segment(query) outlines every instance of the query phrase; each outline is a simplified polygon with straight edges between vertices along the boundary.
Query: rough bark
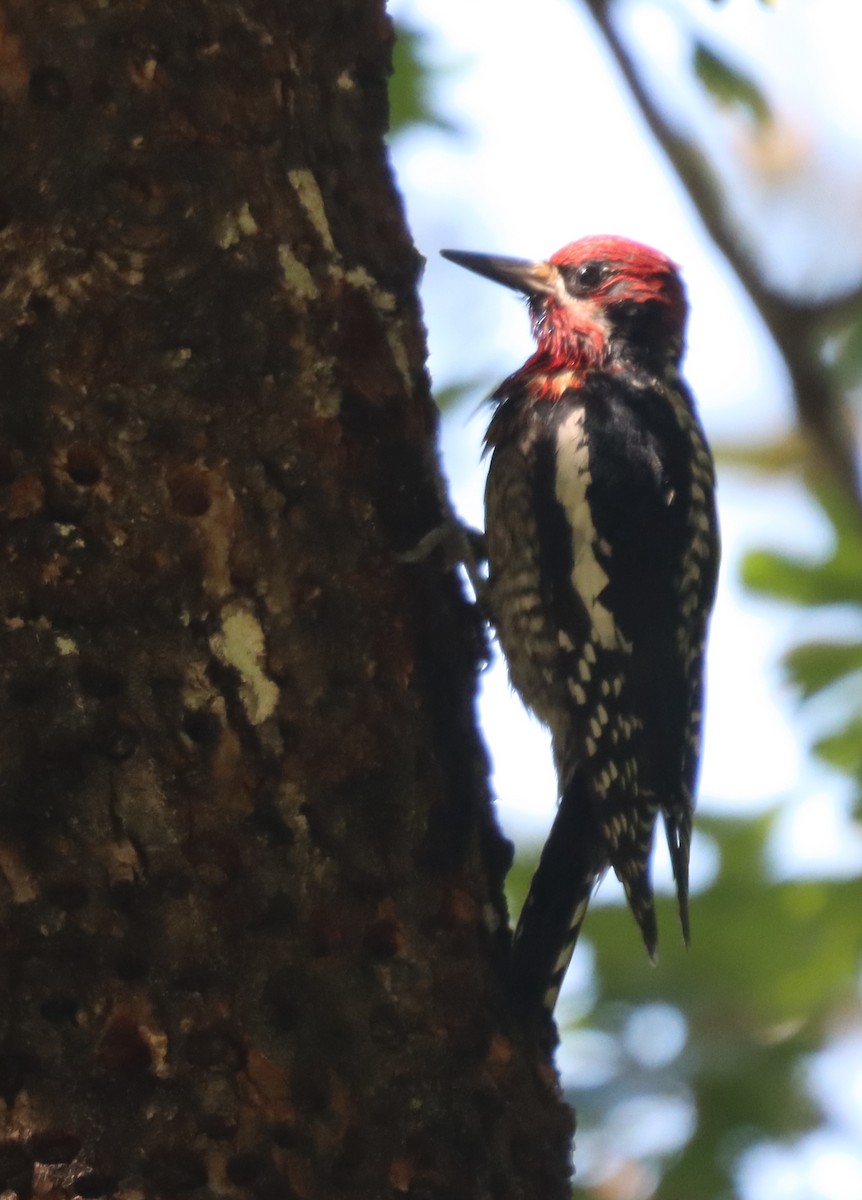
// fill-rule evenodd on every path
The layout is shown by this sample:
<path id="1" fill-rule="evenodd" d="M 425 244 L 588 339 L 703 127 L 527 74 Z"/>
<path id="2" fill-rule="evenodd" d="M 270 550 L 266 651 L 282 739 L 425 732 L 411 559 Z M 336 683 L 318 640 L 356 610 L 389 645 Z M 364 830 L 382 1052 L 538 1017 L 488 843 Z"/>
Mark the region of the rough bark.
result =
<path id="1" fill-rule="evenodd" d="M 471 704 L 482 635 L 453 572 L 398 559 L 440 517 L 434 434 L 415 288 L 418 267 L 383 152 L 390 29 L 378 0 L 116 0 L 10 1 L 0 15 L 0 546 L 0 1194 L 6 1197 L 515 1197 L 567 1195 L 569 1120 L 550 1069 L 513 1029 L 501 977 L 507 849 L 493 822 Z"/>

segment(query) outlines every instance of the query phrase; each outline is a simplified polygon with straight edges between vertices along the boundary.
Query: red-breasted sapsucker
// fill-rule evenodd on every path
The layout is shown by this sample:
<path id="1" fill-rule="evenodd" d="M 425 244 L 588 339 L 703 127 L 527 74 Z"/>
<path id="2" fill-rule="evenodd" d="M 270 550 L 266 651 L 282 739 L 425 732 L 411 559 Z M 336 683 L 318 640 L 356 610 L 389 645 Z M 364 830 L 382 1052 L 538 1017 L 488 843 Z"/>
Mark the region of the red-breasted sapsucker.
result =
<path id="1" fill-rule="evenodd" d="M 594 886 L 610 865 L 620 879 L 650 956 L 656 953 L 657 931 L 649 863 L 658 813 L 662 814 L 675 879 L 683 934 L 688 941 L 688 863 L 702 724 L 705 643 L 719 560 L 713 462 L 690 394 L 679 373 L 688 303 L 676 267 L 666 256 L 639 243 L 616 237 L 586 237 L 539 262 L 452 251 L 442 253 L 461 266 L 526 294 L 537 351 L 491 396 L 496 408 L 485 439 L 491 458 L 485 496 L 489 607 L 513 684 L 526 704 L 551 731 L 559 789 L 559 808 L 514 935 L 511 980 L 525 1011 L 553 1010 Z"/>

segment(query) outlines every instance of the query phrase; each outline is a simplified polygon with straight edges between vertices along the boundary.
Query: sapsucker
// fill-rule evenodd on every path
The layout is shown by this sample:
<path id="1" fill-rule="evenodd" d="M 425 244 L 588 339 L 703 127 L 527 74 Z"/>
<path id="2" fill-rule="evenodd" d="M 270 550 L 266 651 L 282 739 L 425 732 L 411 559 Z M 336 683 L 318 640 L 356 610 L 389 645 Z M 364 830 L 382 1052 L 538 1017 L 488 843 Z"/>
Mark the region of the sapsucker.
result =
<path id="1" fill-rule="evenodd" d="M 485 497 L 489 608 L 514 686 L 526 704 L 551 731 L 560 805 L 513 938 L 512 978 L 520 1003 L 529 1011 L 552 1010 L 595 885 L 610 865 L 620 879 L 650 956 L 655 957 L 657 931 L 649 863 L 658 813 L 662 814 L 675 879 L 683 936 L 688 941 L 688 866 L 702 721 L 705 644 L 719 561 L 713 462 L 689 391 L 679 374 L 688 306 L 677 269 L 666 256 L 639 243 L 616 237 L 587 237 L 538 262 L 444 250 L 451 261 L 526 294 L 537 351 L 491 396 L 496 408 L 485 439 L 491 458 Z"/>

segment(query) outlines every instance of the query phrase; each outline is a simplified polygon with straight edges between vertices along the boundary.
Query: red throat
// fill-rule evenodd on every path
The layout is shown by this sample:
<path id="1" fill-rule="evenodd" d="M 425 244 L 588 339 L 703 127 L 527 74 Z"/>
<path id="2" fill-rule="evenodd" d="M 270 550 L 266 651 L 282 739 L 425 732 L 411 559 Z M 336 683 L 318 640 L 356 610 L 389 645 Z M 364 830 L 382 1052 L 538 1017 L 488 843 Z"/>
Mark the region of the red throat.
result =
<path id="1" fill-rule="evenodd" d="M 532 328 L 538 349 L 519 374 L 519 378 L 542 378 L 541 390 L 546 394 L 565 391 L 565 386 L 577 386 L 587 371 L 608 368 L 615 352 L 612 346 L 622 344 L 617 323 L 624 311 L 650 313 L 652 343 L 659 349 L 681 350 L 687 307 L 684 290 L 675 265 L 667 256 L 640 243 L 617 237 L 587 237 L 566 246 L 551 256 L 547 263 L 565 276 L 586 264 L 605 264 L 605 277 L 580 295 L 570 287 L 531 296 L 530 305 Z M 556 381 L 565 378 L 572 381 L 557 390 Z"/>
<path id="2" fill-rule="evenodd" d="M 524 366 L 525 371 L 531 368 L 551 372 L 562 370 L 580 372 L 601 365 L 605 358 L 607 342 L 607 326 L 599 319 L 591 319 L 586 304 L 576 310 L 571 306 L 563 307 L 551 297 L 531 305 L 531 322 L 533 335 L 537 344 L 537 350 Z"/>

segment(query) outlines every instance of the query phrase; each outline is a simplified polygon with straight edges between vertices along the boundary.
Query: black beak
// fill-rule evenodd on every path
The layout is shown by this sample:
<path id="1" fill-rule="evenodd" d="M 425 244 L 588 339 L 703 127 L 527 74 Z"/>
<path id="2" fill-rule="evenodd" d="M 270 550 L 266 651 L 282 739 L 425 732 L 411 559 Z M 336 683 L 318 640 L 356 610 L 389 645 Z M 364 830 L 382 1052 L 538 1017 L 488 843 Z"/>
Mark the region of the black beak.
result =
<path id="1" fill-rule="evenodd" d="M 557 269 L 544 261 L 535 262 L 509 257 L 450 250 L 441 250 L 443 257 L 477 274 L 530 296 L 541 294 L 553 293 Z"/>

